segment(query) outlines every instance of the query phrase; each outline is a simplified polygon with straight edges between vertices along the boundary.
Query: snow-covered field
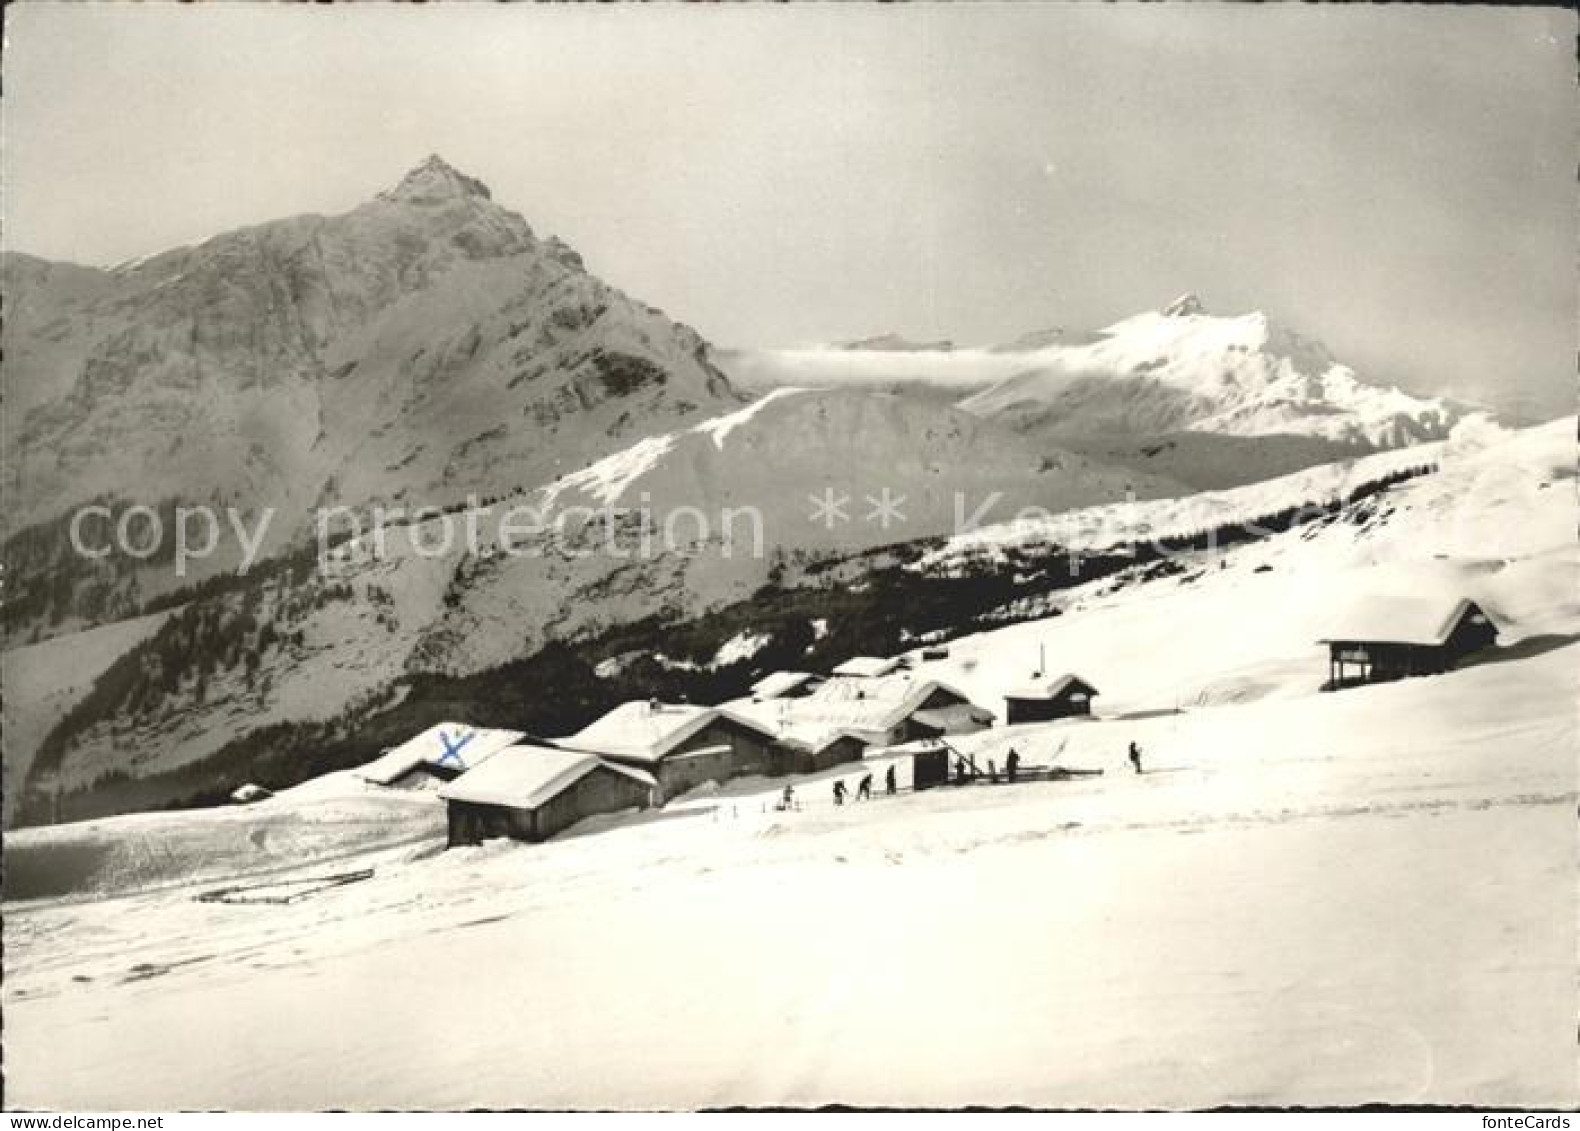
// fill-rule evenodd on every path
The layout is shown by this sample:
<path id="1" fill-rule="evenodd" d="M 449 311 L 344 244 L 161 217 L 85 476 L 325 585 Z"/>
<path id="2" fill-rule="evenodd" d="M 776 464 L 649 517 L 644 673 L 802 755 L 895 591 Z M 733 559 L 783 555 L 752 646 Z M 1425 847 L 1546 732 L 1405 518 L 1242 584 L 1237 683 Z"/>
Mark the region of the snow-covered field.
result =
<path id="1" fill-rule="evenodd" d="M 1461 459 L 1390 494 L 1376 520 L 1303 530 L 1192 565 L 1193 576 L 1076 592 L 1063 616 L 954 642 L 940 668 L 978 696 L 1047 648 L 1050 665 L 1085 671 L 1104 691 L 1101 720 L 990 730 L 961 743 L 998 763 L 1012 741 L 1028 761 L 1103 772 L 1066 781 L 941 789 L 834 808 L 827 779 L 860 775 L 850 766 L 799 783 L 800 811 L 774 811 L 780 781 L 738 781 L 655 812 L 597 819 L 540 846 L 494 843 L 446 852 L 433 798 L 356 793 L 344 777 L 316 782 L 247 809 L 127 818 L 9 836 L 7 853 L 126 841 L 134 828 L 205 861 L 203 875 L 183 881 L 127 851 L 93 897 L 6 904 L 7 1086 L 13 1106 L 70 1108 L 683 1107 L 736 1103 L 1196 1107 L 1224 1104 L 1460 1103 L 1567 1107 L 1576 1104 L 1576 665 L 1580 658 L 1580 591 L 1575 587 L 1573 421 Z M 1484 599 L 1505 633 L 1499 653 L 1449 675 L 1320 695 L 1326 656 L 1312 642 L 1328 609 L 1356 594 L 1400 590 Z M 286 906 L 198 903 L 192 896 L 250 874 L 257 883 L 366 867 L 374 877 Z M 315 833 L 288 841 L 272 831 L 322 827 L 314 815 L 354 812 L 367 818 L 349 856 Z M 1135 776 L 1123 758 L 1131 740 L 1145 748 L 1148 773 Z"/>
<path id="2" fill-rule="evenodd" d="M 1000 1104 L 1153 1106 L 1371 1101 L 1554 1105 L 1574 1102 L 1575 947 L 1573 681 L 1576 647 L 1442 677 L 1258 708 L 1220 708 L 1157 720 L 1070 725 L 1066 764 L 1106 772 L 1076 781 L 930 791 L 834 809 L 821 786 L 803 785 L 803 811 L 774 813 L 764 783 L 539 847 L 498 844 L 431 855 L 408 847 L 370 855 L 375 878 L 284 908 L 194 903 L 193 888 L 71 906 L 12 906 L 6 915 L 8 1075 L 13 1104 L 44 1107 L 691 1106 L 728 1103 Z M 1148 749 L 1151 772 L 1135 777 L 1120 755 L 1131 737 Z"/>

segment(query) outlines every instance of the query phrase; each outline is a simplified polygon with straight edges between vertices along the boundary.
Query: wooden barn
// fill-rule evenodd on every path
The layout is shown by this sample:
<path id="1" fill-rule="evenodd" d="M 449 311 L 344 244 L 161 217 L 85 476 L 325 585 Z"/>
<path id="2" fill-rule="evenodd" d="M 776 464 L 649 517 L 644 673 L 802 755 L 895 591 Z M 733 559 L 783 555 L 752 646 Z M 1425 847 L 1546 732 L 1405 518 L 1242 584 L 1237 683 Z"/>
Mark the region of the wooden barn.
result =
<path id="1" fill-rule="evenodd" d="M 433 789 L 480 765 L 496 754 L 523 738 L 522 731 L 478 728 L 447 722 L 429 728 L 401 745 L 385 751 L 379 758 L 353 771 L 357 776 L 375 785 L 408 790 Z"/>
<path id="2" fill-rule="evenodd" d="M 1469 598 L 1426 598 L 1373 596 L 1362 599 L 1348 609 L 1320 642 L 1329 648 L 1329 687 L 1335 688 L 1353 684 L 1377 682 L 1448 671 L 1469 655 L 1497 643 L 1498 629 L 1483 609 Z"/>
<path id="3" fill-rule="evenodd" d="M 1091 683 L 1072 673 L 1067 673 L 1051 678 L 1036 678 L 1027 685 L 1009 690 L 1005 694 L 1006 713 L 1005 720 L 1007 725 L 1041 722 L 1091 715 L 1092 701 L 1099 693 Z"/>
<path id="4" fill-rule="evenodd" d="M 862 760 L 871 743 L 865 737 L 853 731 L 796 732 L 792 731 L 778 735 L 777 746 L 780 753 L 774 772 L 803 774 L 822 771 L 833 766 Z"/>
<path id="5" fill-rule="evenodd" d="M 594 753 L 610 761 L 648 771 L 657 779 L 659 804 L 709 781 L 724 782 L 743 775 L 772 773 L 782 758 L 772 729 L 725 710 L 682 704 L 667 704 L 656 701 L 633 701 L 621 705 L 576 734 L 559 742 L 562 747 Z"/>
<path id="6" fill-rule="evenodd" d="M 517 745 L 508 747 L 443 787 L 439 795 L 447 804 L 448 846 L 476 844 L 490 838 L 505 837 L 534 842 L 545 840 L 589 816 L 651 806 L 656 788 L 655 778 L 642 770 L 606 762 L 591 754 L 540 746 Z"/>

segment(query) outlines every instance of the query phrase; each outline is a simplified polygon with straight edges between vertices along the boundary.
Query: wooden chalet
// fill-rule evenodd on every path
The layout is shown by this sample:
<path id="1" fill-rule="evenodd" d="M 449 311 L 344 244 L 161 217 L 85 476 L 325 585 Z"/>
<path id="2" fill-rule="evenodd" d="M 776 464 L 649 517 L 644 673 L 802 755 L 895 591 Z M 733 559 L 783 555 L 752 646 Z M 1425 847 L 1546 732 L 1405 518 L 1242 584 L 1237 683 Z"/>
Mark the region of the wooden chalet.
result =
<path id="1" fill-rule="evenodd" d="M 579 732 L 557 743 L 562 747 L 596 754 L 612 762 L 644 770 L 656 778 L 658 804 L 709 781 L 722 783 L 738 776 L 772 773 L 778 760 L 775 734 L 770 728 L 737 714 L 715 708 L 644 700 L 624 703 Z"/>
<path id="2" fill-rule="evenodd" d="M 379 758 L 355 770 L 355 775 L 373 784 L 398 789 L 433 789 L 480 765 L 499 752 L 523 738 L 522 731 L 477 728 L 446 721 L 429 728 L 401 745 L 383 752 Z"/>
<path id="3" fill-rule="evenodd" d="M 1467 597 L 1445 599 L 1371 596 L 1354 604 L 1321 640 L 1329 649 L 1329 688 L 1449 671 L 1468 655 L 1497 643 L 1498 629 L 1481 607 Z"/>
<path id="4" fill-rule="evenodd" d="M 632 767 L 609 762 L 587 753 L 541 746 L 513 745 L 441 788 L 439 795 L 447 805 L 448 846 L 476 844 L 486 839 L 505 837 L 534 842 L 545 840 L 589 816 L 651 806 L 658 785 L 651 774 Z"/>
<path id="5" fill-rule="evenodd" d="M 1091 683 L 1071 672 L 1049 678 L 1038 676 L 1026 685 L 1011 689 L 1005 693 L 1005 720 L 1007 725 L 1041 722 L 1091 715 L 1092 701 L 1099 693 Z"/>

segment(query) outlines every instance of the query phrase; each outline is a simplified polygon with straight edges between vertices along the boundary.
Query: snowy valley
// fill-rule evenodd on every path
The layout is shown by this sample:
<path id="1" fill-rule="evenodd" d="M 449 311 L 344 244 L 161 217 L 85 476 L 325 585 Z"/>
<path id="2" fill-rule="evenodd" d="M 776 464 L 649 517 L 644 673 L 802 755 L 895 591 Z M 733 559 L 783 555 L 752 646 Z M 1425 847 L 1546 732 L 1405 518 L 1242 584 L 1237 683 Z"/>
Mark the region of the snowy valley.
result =
<path id="1" fill-rule="evenodd" d="M 698 790 L 658 810 L 594 818 L 542 845 L 499 841 L 443 851 L 443 802 L 334 773 L 250 806 L 126 816 L 11 833 L 7 839 L 6 1000 L 16 1101 L 38 1106 L 621 1107 L 820 1103 L 1159 1107 L 1353 1102 L 1572 1106 L 1574 665 L 1580 648 L 1580 575 L 1573 551 L 1574 419 L 1496 440 L 1421 449 L 1435 468 L 1267 537 L 1179 555 L 1180 572 L 1123 570 L 1057 593 L 1058 614 L 953 638 L 940 658 L 911 653 L 917 674 L 955 682 L 985 705 L 1038 661 L 1080 671 L 1101 689 L 1095 718 L 991 728 L 950 741 L 978 761 L 1020 752 L 1075 773 L 1071 779 L 910 791 L 903 750 L 795 779 L 800 809 L 775 808 L 783 779 L 749 777 Z M 1324 625 L 1357 596 L 1402 592 L 1473 597 L 1495 618 L 1501 642 L 1478 661 L 1447 674 L 1322 693 Z M 1339 494 L 1385 470 L 1362 462 L 1211 496 L 1140 504 L 1140 520 L 1161 539 Z M 936 541 L 907 568 L 946 575 L 984 558 L 1079 547 L 1106 523 L 1092 512 Z M 193 901 L 222 885 L 278 883 L 359 868 L 372 878 L 281 906 Z M 902 770 L 900 795 L 834 807 L 827 786 L 894 761 Z M 894 1047 L 916 1048 L 926 1070 L 899 1080 L 882 1069 Z M 1146 773 L 1133 774 L 1122 753 L 1134 741 L 1147 752 Z M 417 1032 L 445 1032 L 442 1050 L 410 1038 Z M 422 993 L 389 993 L 421 972 Z M 334 1074 L 299 1072 L 331 1058 Z"/>

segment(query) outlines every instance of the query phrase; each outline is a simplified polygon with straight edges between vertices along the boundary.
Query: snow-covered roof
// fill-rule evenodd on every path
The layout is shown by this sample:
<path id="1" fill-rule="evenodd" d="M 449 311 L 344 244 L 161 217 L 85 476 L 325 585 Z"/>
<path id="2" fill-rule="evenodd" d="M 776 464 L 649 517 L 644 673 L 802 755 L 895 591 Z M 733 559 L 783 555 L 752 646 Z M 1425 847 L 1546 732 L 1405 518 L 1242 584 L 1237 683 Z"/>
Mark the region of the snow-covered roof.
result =
<path id="1" fill-rule="evenodd" d="M 739 699 L 727 705 L 732 713 L 746 717 L 776 734 L 793 736 L 820 735 L 842 730 L 857 732 L 863 739 L 896 726 L 940 690 L 968 703 L 970 698 L 957 688 L 939 680 L 919 678 L 908 671 L 877 677 L 835 675 L 806 697 L 755 703 Z"/>
<path id="2" fill-rule="evenodd" d="M 969 725 L 982 726 L 990 725 L 993 719 L 992 713 L 967 702 L 942 707 L 917 710 L 912 717 L 919 723 L 943 732 L 951 732 Z"/>
<path id="3" fill-rule="evenodd" d="M 777 738 L 784 744 L 806 750 L 815 754 L 843 739 L 854 739 L 868 747 L 874 744 L 870 735 L 850 728 L 831 728 L 816 722 L 808 724 L 788 726 Z"/>
<path id="4" fill-rule="evenodd" d="M 865 656 L 855 656 L 833 668 L 833 675 L 872 678 L 881 677 L 889 674 L 899 668 L 903 661 L 899 658 L 885 658 Z"/>
<path id="5" fill-rule="evenodd" d="M 1472 601 L 1466 598 L 1434 598 L 1370 595 L 1357 600 L 1340 615 L 1321 639 L 1321 643 L 1362 642 L 1381 642 L 1436 646 L 1445 643 L 1459 623 L 1468 615 L 1485 617 L 1485 613 Z"/>
<path id="6" fill-rule="evenodd" d="M 656 780 L 644 771 L 603 761 L 593 754 L 537 745 L 510 745 L 481 765 L 463 774 L 439 790 L 442 799 L 526 809 L 537 808 L 601 766 L 653 786 Z"/>
<path id="7" fill-rule="evenodd" d="M 409 771 L 423 764 L 436 768 L 449 768 L 462 773 L 474 768 L 524 736 L 522 732 L 512 730 L 477 728 L 446 721 L 433 726 L 354 771 L 356 775 L 375 784 L 388 785 Z"/>
<path id="8" fill-rule="evenodd" d="M 1026 683 L 1006 689 L 1005 697 L 1020 699 L 1055 699 L 1072 683 L 1080 684 L 1090 694 L 1094 695 L 1098 693 L 1094 685 L 1089 681 L 1074 673 L 1065 673 L 1049 677 L 1036 677 Z"/>
<path id="9" fill-rule="evenodd" d="M 635 700 L 622 704 L 577 733 L 559 741 L 566 748 L 655 762 L 715 720 L 727 719 L 772 738 L 773 730 L 743 712 L 728 711 L 696 705 L 656 703 L 645 700 Z"/>
<path id="10" fill-rule="evenodd" d="M 813 673 L 794 671 L 776 671 L 765 676 L 752 685 L 751 689 L 755 698 L 766 700 L 774 699 L 800 688 L 808 682 L 817 678 Z"/>
<path id="11" fill-rule="evenodd" d="M 705 726 L 717 713 L 710 707 L 687 704 L 670 704 L 645 700 L 633 700 L 622 704 L 561 742 L 562 746 L 585 751 L 657 758 Z"/>

